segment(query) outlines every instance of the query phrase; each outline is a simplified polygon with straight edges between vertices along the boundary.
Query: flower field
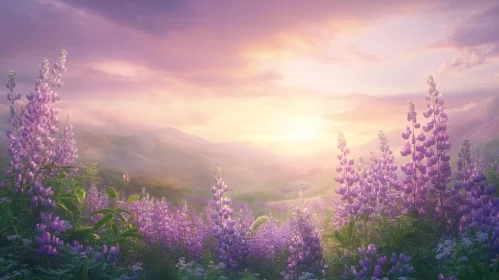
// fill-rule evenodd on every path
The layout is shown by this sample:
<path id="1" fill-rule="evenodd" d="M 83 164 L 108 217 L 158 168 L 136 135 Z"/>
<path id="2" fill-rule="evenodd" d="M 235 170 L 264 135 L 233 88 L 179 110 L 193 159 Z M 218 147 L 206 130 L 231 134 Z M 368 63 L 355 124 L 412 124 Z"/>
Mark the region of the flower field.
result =
<path id="1" fill-rule="evenodd" d="M 346 138 L 341 132 L 338 136 L 337 174 L 331 174 L 338 184 L 334 197 L 306 200 L 300 191 L 295 205 L 262 201 L 252 204 L 231 200 L 230 184 L 224 181 L 222 170 L 215 170 L 211 198 L 200 208 L 185 202 L 178 206 L 164 197 L 153 197 L 145 190 L 124 196 L 121 190 L 135 178 L 123 173 L 123 185 L 108 187 L 81 175 L 87 168 L 76 163 L 78 151 L 69 117 L 63 131 L 59 131 L 58 89 L 62 87 L 67 55 L 63 49 L 59 61 L 51 67 L 46 59 L 42 62 L 33 93 L 26 95 L 26 102 L 19 104 L 24 97 L 16 91 L 15 71 L 9 73 L 7 83 L 10 112 L 8 129 L 10 166 L 3 175 L 0 193 L 0 279 L 251 279 L 284 280 L 325 279 L 435 279 L 484 280 L 499 279 L 499 200 L 494 182 L 498 179 L 498 166 L 494 158 L 478 161 L 468 139 L 459 147 L 451 147 L 447 130 L 447 116 L 443 100 L 431 76 L 427 82 L 426 108 L 417 108 L 411 101 L 407 106 L 407 126 L 401 129 L 401 136 L 405 141 L 402 151 L 392 151 L 384 131 L 378 132 L 379 150 L 358 159 L 352 158 Z M 458 158 L 450 158 L 450 149 L 459 150 Z M 403 165 L 395 164 L 395 156 L 405 158 Z M 255 209 L 266 214 L 257 217 L 253 213 Z M 457 162 L 457 168 L 450 167 L 452 162 Z"/>

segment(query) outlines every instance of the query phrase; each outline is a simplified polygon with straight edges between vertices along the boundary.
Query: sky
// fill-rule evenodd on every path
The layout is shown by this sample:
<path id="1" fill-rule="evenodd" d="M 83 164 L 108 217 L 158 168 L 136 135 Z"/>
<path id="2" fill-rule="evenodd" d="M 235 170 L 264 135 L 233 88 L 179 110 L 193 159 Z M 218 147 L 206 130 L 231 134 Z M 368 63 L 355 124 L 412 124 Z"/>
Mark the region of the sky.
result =
<path id="1" fill-rule="evenodd" d="M 64 87 L 58 90 L 61 100 L 58 105 L 75 125 L 104 131 L 156 129 L 170 127 L 216 142 L 251 142 L 281 154 L 308 155 L 336 145 L 337 132 L 344 132 L 351 146 L 360 145 L 375 137 L 378 130 L 403 129 L 408 100 L 424 103 L 427 75 L 433 75 L 440 90 L 454 111 L 464 110 L 493 94 L 499 94 L 499 6 L 495 0 L 352 0 L 348 1 L 332 0 L 237 0 L 233 1 L 179 0 L 164 1 L 154 0 L 32 0 L 28 1 L 2 1 L 0 12 L 0 72 L 7 76 L 10 69 L 17 71 L 17 90 L 22 93 L 33 91 L 35 79 L 43 57 L 55 63 L 62 48 L 68 51 L 67 70 L 63 75 Z"/>

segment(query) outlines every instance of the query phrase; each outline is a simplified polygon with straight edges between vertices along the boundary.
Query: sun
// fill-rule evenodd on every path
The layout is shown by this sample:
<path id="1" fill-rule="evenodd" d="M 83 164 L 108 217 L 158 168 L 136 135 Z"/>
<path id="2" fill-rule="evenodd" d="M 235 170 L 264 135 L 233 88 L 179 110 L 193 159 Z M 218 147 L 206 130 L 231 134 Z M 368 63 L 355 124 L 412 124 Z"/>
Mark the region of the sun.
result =
<path id="1" fill-rule="evenodd" d="M 297 128 L 296 133 L 297 138 L 300 138 L 304 140 L 310 139 L 314 137 L 314 133 L 310 127 L 304 126 L 302 126 Z"/>
<path id="2" fill-rule="evenodd" d="M 282 127 L 282 136 L 284 136 L 286 141 L 295 142 L 308 142 L 320 137 L 321 131 L 321 121 L 313 117 L 298 116 L 294 116 L 287 119 L 286 120 Z"/>

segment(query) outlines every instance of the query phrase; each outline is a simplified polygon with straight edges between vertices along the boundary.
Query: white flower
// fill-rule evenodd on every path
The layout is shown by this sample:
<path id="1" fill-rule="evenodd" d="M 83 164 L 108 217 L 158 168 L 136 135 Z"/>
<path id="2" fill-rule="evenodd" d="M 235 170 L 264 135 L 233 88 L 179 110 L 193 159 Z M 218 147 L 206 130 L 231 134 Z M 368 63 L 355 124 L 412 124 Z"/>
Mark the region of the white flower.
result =
<path id="1" fill-rule="evenodd" d="M 8 237 L 7 235 L 7 239 L 10 241 L 13 240 L 17 238 L 21 238 L 20 237 L 19 235 L 9 235 Z"/>
<path id="2" fill-rule="evenodd" d="M 486 243 L 488 240 L 488 234 L 483 232 L 479 232 L 475 234 L 477 235 L 476 236 L 477 240 L 483 243 Z"/>
<path id="3" fill-rule="evenodd" d="M 445 260 L 447 260 L 452 255 L 455 244 L 455 243 L 453 240 L 449 239 L 441 243 L 437 246 L 437 252 L 436 259 L 440 261 Z"/>
<path id="4" fill-rule="evenodd" d="M 467 249 L 471 247 L 473 245 L 473 241 L 469 238 L 466 237 L 462 239 L 462 244 L 463 248 Z"/>

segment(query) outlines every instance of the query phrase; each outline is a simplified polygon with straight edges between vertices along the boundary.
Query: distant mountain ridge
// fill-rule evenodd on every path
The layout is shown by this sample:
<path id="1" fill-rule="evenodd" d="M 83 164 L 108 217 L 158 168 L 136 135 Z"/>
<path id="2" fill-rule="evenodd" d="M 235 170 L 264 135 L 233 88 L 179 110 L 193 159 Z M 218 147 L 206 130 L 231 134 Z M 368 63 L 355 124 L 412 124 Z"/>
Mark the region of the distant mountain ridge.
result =
<path id="1" fill-rule="evenodd" d="M 170 127 L 153 130 L 128 130 L 117 133 L 106 133 L 90 128 L 75 125 L 75 136 L 79 150 L 80 160 L 87 163 L 96 162 L 103 166 L 149 177 L 163 179 L 174 185 L 190 188 L 208 188 L 213 182 L 213 173 L 218 166 L 222 168 L 223 176 L 230 188 L 236 192 L 274 191 L 280 195 L 296 196 L 296 189 L 303 188 L 306 194 L 314 193 L 319 194 L 335 185 L 336 145 L 332 142 L 330 150 L 313 157 L 304 157 L 282 156 L 249 142 L 229 143 L 215 143 Z M 482 145 L 499 140 L 499 117 L 496 112 L 499 107 L 499 95 L 459 111 L 447 110 L 449 115 L 448 132 L 453 147 L 450 155 L 455 155 L 463 140 L 469 139 L 473 145 Z M 378 141 L 373 134 L 373 139 L 366 144 L 351 148 L 353 158 L 361 156 L 367 159 L 371 151 L 378 152 Z M 401 136 L 404 126 L 399 129 L 387 132 L 388 139 L 398 161 L 402 161 L 399 153 L 404 141 Z M 7 137 L 0 137 L 0 148 L 4 154 L 9 143 Z M 3 131 L 10 126 L 2 116 L 0 126 Z M 419 109 L 419 121 L 425 122 Z M 491 147 L 499 149 L 499 145 L 488 145 Z"/>
<path id="2" fill-rule="evenodd" d="M 215 169 L 221 167 L 226 181 L 236 188 L 259 189 L 271 186 L 278 188 L 286 185 L 299 173 L 299 169 L 288 158 L 280 156 L 251 143 L 215 143 L 169 128 L 151 132 L 145 131 L 129 131 L 118 136 L 88 130 L 76 127 L 75 132 L 81 160 L 87 162 L 98 162 L 103 166 L 121 169 L 128 172 L 136 172 L 148 176 L 155 177 L 168 178 L 172 183 L 191 186 L 205 186 L 212 183 Z"/>

